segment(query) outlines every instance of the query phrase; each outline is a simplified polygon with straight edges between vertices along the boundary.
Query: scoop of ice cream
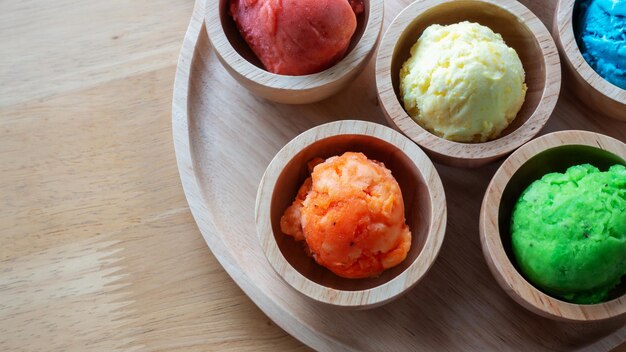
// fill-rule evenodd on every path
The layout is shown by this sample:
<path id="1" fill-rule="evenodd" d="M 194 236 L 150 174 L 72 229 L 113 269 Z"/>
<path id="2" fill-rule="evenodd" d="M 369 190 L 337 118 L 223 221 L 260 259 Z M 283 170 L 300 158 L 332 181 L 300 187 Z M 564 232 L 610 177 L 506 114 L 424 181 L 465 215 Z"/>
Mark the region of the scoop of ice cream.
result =
<path id="1" fill-rule="evenodd" d="M 281 229 L 285 234 L 292 235 L 297 240 L 305 239 L 309 250 L 316 262 L 340 276 L 348 278 L 361 278 L 379 275 L 383 270 L 397 265 L 405 259 L 411 244 L 411 234 L 405 222 L 403 200 L 400 188 L 390 171 L 381 163 L 367 159 L 362 153 L 348 152 L 340 156 L 332 157 L 314 167 L 311 177 L 305 181 L 292 205 L 286 210 L 281 220 Z"/>
<path id="2" fill-rule="evenodd" d="M 595 71 L 607 81 L 621 88 L 626 90 L 626 0 L 588 0 L 579 2 L 579 15 L 577 25 L 577 41 L 583 57 Z"/>
<path id="3" fill-rule="evenodd" d="M 529 281 L 547 293 L 574 303 L 591 304 L 602 302 L 626 273 L 626 167 L 617 164 L 604 173 L 589 164 L 570 167 L 565 173 L 551 173 L 534 182 L 525 190 L 515 206 L 511 222 L 512 248 L 521 271 Z"/>
<path id="4" fill-rule="evenodd" d="M 304 75 L 321 71 L 331 66 L 341 59 L 345 53 L 356 28 L 356 18 L 355 11 L 363 11 L 363 0 L 278 0 L 230 0 L 230 13 L 245 40 L 267 70 L 274 73 L 286 75 Z"/>
<path id="5" fill-rule="evenodd" d="M 438 136 L 458 142 L 481 142 L 495 138 L 504 130 L 515 117 L 524 102 L 526 90 L 524 68 L 515 50 L 507 46 L 500 35 L 495 33 L 490 28 L 474 23 L 463 22 L 446 26 L 432 25 L 426 28 L 410 52 L 411 56 L 403 65 L 400 72 L 400 93 L 405 109 L 412 118 L 425 129 Z"/>

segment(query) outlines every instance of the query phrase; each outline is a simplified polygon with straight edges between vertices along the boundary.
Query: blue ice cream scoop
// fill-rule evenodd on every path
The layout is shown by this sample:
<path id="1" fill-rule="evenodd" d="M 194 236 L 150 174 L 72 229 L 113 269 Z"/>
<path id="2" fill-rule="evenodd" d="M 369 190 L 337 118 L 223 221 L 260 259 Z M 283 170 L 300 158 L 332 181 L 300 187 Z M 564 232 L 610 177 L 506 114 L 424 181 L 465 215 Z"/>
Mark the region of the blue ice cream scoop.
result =
<path id="1" fill-rule="evenodd" d="M 583 57 L 595 71 L 607 81 L 621 88 L 626 90 L 626 0 L 583 0 L 578 3 L 578 20 L 575 26 L 577 42 Z"/>

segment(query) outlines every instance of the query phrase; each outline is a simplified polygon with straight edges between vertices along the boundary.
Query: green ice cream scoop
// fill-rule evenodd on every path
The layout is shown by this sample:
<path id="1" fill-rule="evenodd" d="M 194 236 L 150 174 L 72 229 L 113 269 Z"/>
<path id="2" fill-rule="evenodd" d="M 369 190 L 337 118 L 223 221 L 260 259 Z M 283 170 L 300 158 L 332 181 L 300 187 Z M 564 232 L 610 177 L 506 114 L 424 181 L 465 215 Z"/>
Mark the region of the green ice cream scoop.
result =
<path id="1" fill-rule="evenodd" d="M 564 173 L 551 173 L 532 183 L 522 194 L 514 208 L 511 224 L 512 244 L 513 253 L 524 276 L 533 284 L 545 292 L 566 301 L 582 304 L 594 304 L 607 300 L 609 291 L 615 287 L 626 273 L 626 166 L 615 165 L 603 173 L 593 166 L 585 164 L 571 167 Z"/>

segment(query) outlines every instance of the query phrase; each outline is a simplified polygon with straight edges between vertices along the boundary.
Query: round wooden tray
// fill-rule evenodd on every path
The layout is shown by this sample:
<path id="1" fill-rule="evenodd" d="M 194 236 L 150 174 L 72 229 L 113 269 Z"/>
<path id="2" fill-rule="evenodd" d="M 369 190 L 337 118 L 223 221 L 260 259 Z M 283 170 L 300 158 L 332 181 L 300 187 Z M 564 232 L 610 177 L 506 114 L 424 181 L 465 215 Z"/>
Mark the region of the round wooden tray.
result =
<path id="1" fill-rule="evenodd" d="M 448 208 L 447 234 L 439 256 L 432 269 L 414 289 L 401 298 L 385 306 L 365 311 L 340 310 L 308 300 L 283 282 L 267 262 L 257 238 L 254 220 L 255 195 L 263 172 L 276 152 L 292 138 L 306 129 L 327 122 L 342 119 L 359 119 L 386 124 L 378 105 L 375 90 L 373 60 L 350 87 L 335 96 L 316 104 L 296 106 L 274 104 L 251 95 L 231 78 L 218 61 L 209 44 L 204 24 L 204 0 L 198 0 L 183 46 L 177 70 L 173 104 L 173 134 L 179 170 L 185 193 L 196 222 L 210 249 L 233 279 L 272 320 L 302 342 L 318 350 L 560 350 L 569 349 L 608 350 L 626 341 L 625 319 L 589 324 L 577 324 L 558 322 L 539 317 L 518 305 L 502 291 L 490 273 L 482 256 L 478 225 L 480 205 L 487 185 L 499 163 L 477 169 L 467 170 L 436 165 L 444 185 Z M 599 116 L 578 103 L 565 82 L 556 110 L 542 133 L 566 129 L 581 129 L 599 132 L 626 141 L 626 124 Z M 524 4 L 535 12 L 550 29 L 555 1 L 527 0 Z M 385 0 L 385 27 L 410 0 Z"/>

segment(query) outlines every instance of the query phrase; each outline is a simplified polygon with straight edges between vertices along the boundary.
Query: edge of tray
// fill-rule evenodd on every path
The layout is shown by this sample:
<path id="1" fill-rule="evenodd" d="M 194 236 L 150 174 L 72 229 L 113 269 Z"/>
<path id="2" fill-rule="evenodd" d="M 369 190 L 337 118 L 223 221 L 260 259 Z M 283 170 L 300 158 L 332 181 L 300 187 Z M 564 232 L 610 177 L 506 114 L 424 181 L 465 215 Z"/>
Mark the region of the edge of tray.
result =
<path id="1" fill-rule="evenodd" d="M 177 65 L 173 92 L 172 111 L 172 131 L 174 146 L 179 174 L 184 193 L 195 221 L 207 245 L 220 264 L 233 280 L 254 303 L 258 307 L 279 327 L 298 340 L 308 346 L 317 350 L 330 350 L 339 347 L 345 350 L 353 349 L 342 343 L 312 329 L 293 316 L 291 312 L 284 309 L 262 292 L 255 292 L 256 287 L 247 279 L 248 275 L 241 268 L 234 257 L 230 255 L 220 236 L 216 235 L 218 230 L 210 218 L 208 210 L 205 208 L 196 177 L 191 154 L 188 124 L 189 117 L 188 102 L 193 61 L 198 45 L 199 37 L 206 28 L 204 20 L 205 0 L 196 0 L 190 22 L 183 41 Z M 292 324 L 284 323 L 286 315 Z M 282 320 L 273 319 L 275 315 L 280 315 Z"/>

